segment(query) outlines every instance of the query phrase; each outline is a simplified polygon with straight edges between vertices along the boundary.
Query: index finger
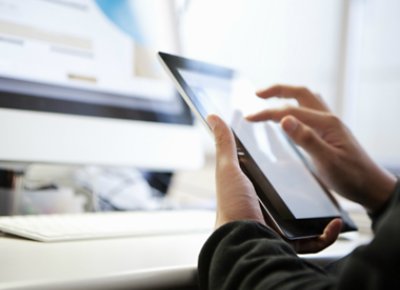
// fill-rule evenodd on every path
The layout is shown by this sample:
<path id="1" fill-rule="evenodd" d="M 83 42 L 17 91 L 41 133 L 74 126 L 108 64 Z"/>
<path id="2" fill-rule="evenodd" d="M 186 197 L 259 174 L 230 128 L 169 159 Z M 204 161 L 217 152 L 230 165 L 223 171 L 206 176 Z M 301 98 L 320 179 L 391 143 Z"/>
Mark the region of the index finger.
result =
<path id="1" fill-rule="evenodd" d="M 271 109 L 267 109 L 250 115 L 246 117 L 249 121 L 257 122 L 260 121 L 267 121 L 271 120 L 276 122 L 280 122 L 284 118 L 288 116 L 293 116 L 314 129 L 323 129 L 331 126 L 334 117 L 332 114 L 306 108 L 296 107 L 283 107 L 285 108 Z"/>
<path id="2" fill-rule="evenodd" d="M 308 89 L 304 87 L 291 86 L 285 85 L 275 85 L 273 86 L 256 92 L 257 96 L 265 99 L 273 97 L 288 98 L 286 99 L 292 98 L 297 100 L 300 106 L 323 111 L 330 111 L 328 107 L 325 103 L 320 97 L 319 95 L 313 93 Z"/>

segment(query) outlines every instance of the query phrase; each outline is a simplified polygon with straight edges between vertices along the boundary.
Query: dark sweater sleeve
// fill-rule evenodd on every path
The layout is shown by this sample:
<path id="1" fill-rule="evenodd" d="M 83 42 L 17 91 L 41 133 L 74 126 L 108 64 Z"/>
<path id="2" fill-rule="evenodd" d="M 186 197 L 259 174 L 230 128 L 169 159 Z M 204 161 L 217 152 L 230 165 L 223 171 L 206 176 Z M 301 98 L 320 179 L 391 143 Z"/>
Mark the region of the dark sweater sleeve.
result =
<path id="1" fill-rule="evenodd" d="M 200 289 L 208 290 L 261 289 L 332 289 L 336 281 L 323 270 L 299 258 L 291 247 L 270 229 L 258 223 L 249 221 L 239 221 L 227 224 L 216 230 L 203 247 L 199 257 L 198 269 Z"/>
<path id="2" fill-rule="evenodd" d="M 214 232 L 203 247 L 199 256 L 198 273 L 200 289 L 208 290 L 263 289 L 371 289 L 400 289 L 400 195 L 397 189 L 385 214 L 380 218 L 373 241 L 368 245 L 357 248 L 354 252 L 349 255 L 337 273 L 330 273 L 299 258 L 290 246 L 267 227 L 253 221 L 240 221 L 227 224 L 221 227 Z"/>
<path id="3" fill-rule="evenodd" d="M 395 207 L 397 205 L 400 193 L 400 179 L 398 178 L 394 189 L 392 194 L 388 201 L 377 211 L 373 213 L 368 214 L 372 221 L 372 228 L 375 233 L 376 231 L 380 222 L 380 221 L 384 219 L 385 215 L 391 212 L 391 207 Z"/>

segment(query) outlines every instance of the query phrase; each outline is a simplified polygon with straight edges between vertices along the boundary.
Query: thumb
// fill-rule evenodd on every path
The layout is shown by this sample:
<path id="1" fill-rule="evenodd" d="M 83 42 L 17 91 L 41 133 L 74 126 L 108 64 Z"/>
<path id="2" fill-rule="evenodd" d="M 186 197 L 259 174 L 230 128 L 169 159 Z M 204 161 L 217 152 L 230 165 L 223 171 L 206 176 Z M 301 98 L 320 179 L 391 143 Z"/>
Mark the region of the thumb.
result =
<path id="1" fill-rule="evenodd" d="M 216 146 L 217 162 L 223 165 L 232 164 L 238 164 L 237 151 L 235 141 L 233 134 L 231 130 L 222 119 L 215 115 L 211 115 L 206 119 L 209 125 L 213 132 Z"/>
<path id="2" fill-rule="evenodd" d="M 306 152 L 319 161 L 325 159 L 328 153 L 329 149 L 328 145 L 327 145 L 313 129 L 301 122 L 293 116 L 287 116 L 281 120 L 281 125 L 283 129 L 290 138 L 298 145 L 303 148 Z"/>

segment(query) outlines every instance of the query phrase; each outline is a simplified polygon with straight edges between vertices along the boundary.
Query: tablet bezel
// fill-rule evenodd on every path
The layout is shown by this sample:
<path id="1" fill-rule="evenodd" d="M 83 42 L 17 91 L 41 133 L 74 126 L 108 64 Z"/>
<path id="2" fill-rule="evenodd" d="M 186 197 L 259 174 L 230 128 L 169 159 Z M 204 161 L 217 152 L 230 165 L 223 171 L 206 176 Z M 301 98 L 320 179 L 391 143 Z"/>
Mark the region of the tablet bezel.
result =
<path id="1" fill-rule="evenodd" d="M 291 212 L 272 185 L 253 159 L 251 155 L 246 149 L 233 130 L 237 146 L 240 166 L 253 184 L 257 193 L 261 206 L 264 210 L 264 215 L 270 225 L 271 225 L 285 238 L 290 240 L 314 237 L 321 235 L 327 224 L 333 219 L 339 217 L 343 220 L 343 225 L 342 232 L 356 230 L 357 228 L 346 212 L 342 209 L 333 196 L 306 164 L 306 167 L 314 177 L 320 186 L 322 190 L 329 198 L 340 213 L 340 216 L 333 216 L 318 218 L 296 219 Z M 174 81 L 177 88 L 181 95 L 193 112 L 204 124 L 209 129 L 206 119 L 209 113 L 205 109 L 192 90 L 179 73 L 178 69 L 182 69 L 215 76 L 232 79 L 236 74 L 234 70 L 216 65 L 165 53 L 159 51 L 158 55 L 167 72 Z M 297 149 L 297 154 L 301 154 Z"/>

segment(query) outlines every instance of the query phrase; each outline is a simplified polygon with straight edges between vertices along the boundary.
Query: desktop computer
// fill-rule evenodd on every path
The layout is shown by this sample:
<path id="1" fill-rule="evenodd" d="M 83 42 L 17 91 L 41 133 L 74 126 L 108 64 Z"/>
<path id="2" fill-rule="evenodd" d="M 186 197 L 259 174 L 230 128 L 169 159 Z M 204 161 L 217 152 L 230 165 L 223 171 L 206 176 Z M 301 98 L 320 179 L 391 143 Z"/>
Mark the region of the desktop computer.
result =
<path id="1" fill-rule="evenodd" d="M 203 160 L 201 137 L 194 127 L 190 112 L 164 74 L 156 58 L 156 51 L 162 50 L 176 53 L 180 51 L 177 8 L 173 0 L 163 1 L 135 0 L 131 1 L 89 0 L 0 0 L 0 131 L 2 136 L 0 144 L 0 167 L 5 168 L 1 174 L 3 182 L 0 201 L 9 201 L 4 194 L 18 195 L 18 190 L 3 188 L 20 184 L 21 172 L 26 164 L 97 165 L 101 166 L 138 168 L 142 170 L 166 172 L 201 167 Z M 16 174 L 10 175 L 10 167 Z"/>
<path id="2" fill-rule="evenodd" d="M 198 134 L 191 125 L 191 115 L 169 82 L 164 79 L 155 56 L 157 50 L 179 51 L 178 29 L 174 1 L 80 1 L 2 0 L 0 12 L 0 131 L 2 135 L 0 161 L 129 166 L 154 170 L 171 170 L 197 167 L 203 162 Z"/>

